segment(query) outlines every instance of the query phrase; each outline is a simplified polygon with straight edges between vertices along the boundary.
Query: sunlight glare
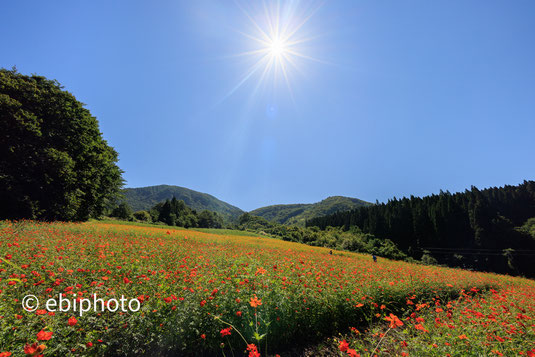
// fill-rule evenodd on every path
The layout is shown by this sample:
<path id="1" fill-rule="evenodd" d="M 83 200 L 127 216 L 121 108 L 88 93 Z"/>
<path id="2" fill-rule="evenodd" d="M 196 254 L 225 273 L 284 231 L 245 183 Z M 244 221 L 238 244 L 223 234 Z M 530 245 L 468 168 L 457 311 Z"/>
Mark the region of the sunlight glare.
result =
<path id="1" fill-rule="evenodd" d="M 262 9 L 246 9 L 238 5 L 252 27 L 247 31 L 237 31 L 249 41 L 250 50 L 236 55 L 251 58 L 251 64 L 237 85 L 232 89 L 228 95 L 232 94 L 245 83 L 253 78 L 258 77 L 258 81 L 255 92 L 261 84 L 273 83 L 274 86 L 279 80 L 283 79 L 293 97 L 290 81 L 291 72 L 300 72 L 301 60 L 308 60 L 319 61 L 309 55 L 305 54 L 302 45 L 313 38 L 307 37 L 303 28 L 310 18 L 321 6 L 303 9 L 297 7 L 295 2 L 278 2 L 271 2 L 272 7 L 265 3 Z"/>
<path id="2" fill-rule="evenodd" d="M 284 42 L 277 38 L 276 38 L 271 41 L 270 51 L 272 56 L 278 58 L 285 53 L 286 47 L 285 49 L 286 45 Z"/>

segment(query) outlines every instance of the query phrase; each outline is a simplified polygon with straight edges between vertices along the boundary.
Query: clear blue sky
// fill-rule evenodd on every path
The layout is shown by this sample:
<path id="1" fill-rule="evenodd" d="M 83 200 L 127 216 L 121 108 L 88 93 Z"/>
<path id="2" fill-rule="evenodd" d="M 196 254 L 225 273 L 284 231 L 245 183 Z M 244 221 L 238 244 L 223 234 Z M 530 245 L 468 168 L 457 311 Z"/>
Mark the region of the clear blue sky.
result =
<path id="1" fill-rule="evenodd" d="M 206 192 L 248 211 L 267 204 L 315 202 L 332 195 L 344 195 L 372 201 L 407 195 L 427 195 L 441 190 L 460 191 L 473 185 L 485 187 L 519 183 L 525 179 L 535 179 L 535 1 L 368 1 L 282 2 L 277 12 L 275 2 L 260 3 L 213 0 L 177 1 L 68 1 L 7 1 L 2 4 L 0 67 L 17 67 L 22 74 L 36 73 L 59 81 L 98 118 L 103 135 L 118 152 L 128 188 L 168 183 Z M 262 66 L 238 86 L 259 55 L 235 56 L 240 53 L 265 48 L 251 38 L 259 35 L 251 19 L 264 29 L 279 13 L 280 27 L 295 28 L 309 15 L 308 20 L 291 37 L 298 44 L 283 43 L 285 54 L 293 63 L 282 59 L 289 82 L 284 79 L 279 62 L 262 77 Z"/>

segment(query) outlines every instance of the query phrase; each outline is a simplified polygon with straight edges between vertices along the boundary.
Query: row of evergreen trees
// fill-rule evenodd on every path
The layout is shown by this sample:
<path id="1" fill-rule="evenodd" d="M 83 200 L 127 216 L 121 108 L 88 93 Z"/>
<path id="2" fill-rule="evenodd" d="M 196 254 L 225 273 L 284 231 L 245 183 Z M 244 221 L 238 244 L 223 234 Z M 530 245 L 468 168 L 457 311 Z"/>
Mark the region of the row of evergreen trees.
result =
<path id="1" fill-rule="evenodd" d="M 490 271 L 535 276 L 535 264 L 531 263 L 535 255 L 535 238 L 524 229 L 518 228 L 527 222 L 530 217 L 535 217 L 535 181 L 525 181 L 517 186 L 509 186 L 479 190 L 475 187 L 460 193 L 441 192 L 437 195 L 388 200 L 388 202 L 345 212 L 338 212 L 327 216 L 311 219 L 306 222 L 307 227 L 316 226 L 325 230 L 328 226 L 343 227 L 346 231 L 355 226 L 377 237 L 390 239 L 407 254 L 417 259 L 421 259 L 423 255 L 430 255 L 440 263 L 448 265 Z"/>
<path id="2" fill-rule="evenodd" d="M 206 210 L 204 210 L 199 213 L 187 206 L 183 200 L 177 200 L 174 196 L 172 199 L 156 204 L 150 211 L 150 213 L 154 222 L 160 221 L 172 226 L 178 226 L 188 228 L 223 228 L 223 218 L 218 213 Z"/>

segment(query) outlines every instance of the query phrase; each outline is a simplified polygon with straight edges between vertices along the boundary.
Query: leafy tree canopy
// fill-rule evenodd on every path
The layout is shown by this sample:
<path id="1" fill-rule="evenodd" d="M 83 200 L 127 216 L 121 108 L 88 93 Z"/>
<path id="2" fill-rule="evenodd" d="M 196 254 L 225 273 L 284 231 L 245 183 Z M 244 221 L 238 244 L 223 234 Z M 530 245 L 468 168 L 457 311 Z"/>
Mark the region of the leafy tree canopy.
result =
<path id="1" fill-rule="evenodd" d="M 100 215 L 109 202 L 114 199 L 123 183 L 121 171 L 117 165 L 118 154 L 102 137 L 96 118 L 70 93 L 64 90 L 58 82 L 38 75 L 26 76 L 14 70 L 0 69 L 0 218 L 15 219 L 23 218 L 45 220 L 83 220 Z"/>

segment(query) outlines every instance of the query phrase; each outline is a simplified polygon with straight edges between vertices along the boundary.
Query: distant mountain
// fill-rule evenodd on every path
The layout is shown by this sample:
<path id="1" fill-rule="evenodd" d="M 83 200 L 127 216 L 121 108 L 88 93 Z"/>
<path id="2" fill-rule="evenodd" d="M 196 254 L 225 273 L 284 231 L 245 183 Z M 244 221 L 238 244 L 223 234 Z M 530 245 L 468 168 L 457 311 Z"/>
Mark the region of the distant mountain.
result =
<path id="1" fill-rule="evenodd" d="M 359 207 L 371 205 L 371 203 L 359 199 L 341 196 L 333 196 L 325 199 L 320 202 L 309 204 L 287 204 L 275 205 L 259 208 L 249 212 L 252 215 L 259 216 L 268 220 L 284 224 L 291 224 L 304 225 L 306 220 L 334 213 L 340 211 L 348 211 Z"/>
<path id="2" fill-rule="evenodd" d="M 122 190 L 127 202 L 134 211 L 143 210 L 148 210 L 156 204 L 167 199 L 172 199 L 173 196 L 179 200 L 183 200 L 187 206 L 198 211 L 207 210 L 218 212 L 225 218 L 235 218 L 244 213 L 241 209 L 222 201 L 211 195 L 182 187 L 167 185 L 154 186 L 135 188 L 127 188 Z"/>

